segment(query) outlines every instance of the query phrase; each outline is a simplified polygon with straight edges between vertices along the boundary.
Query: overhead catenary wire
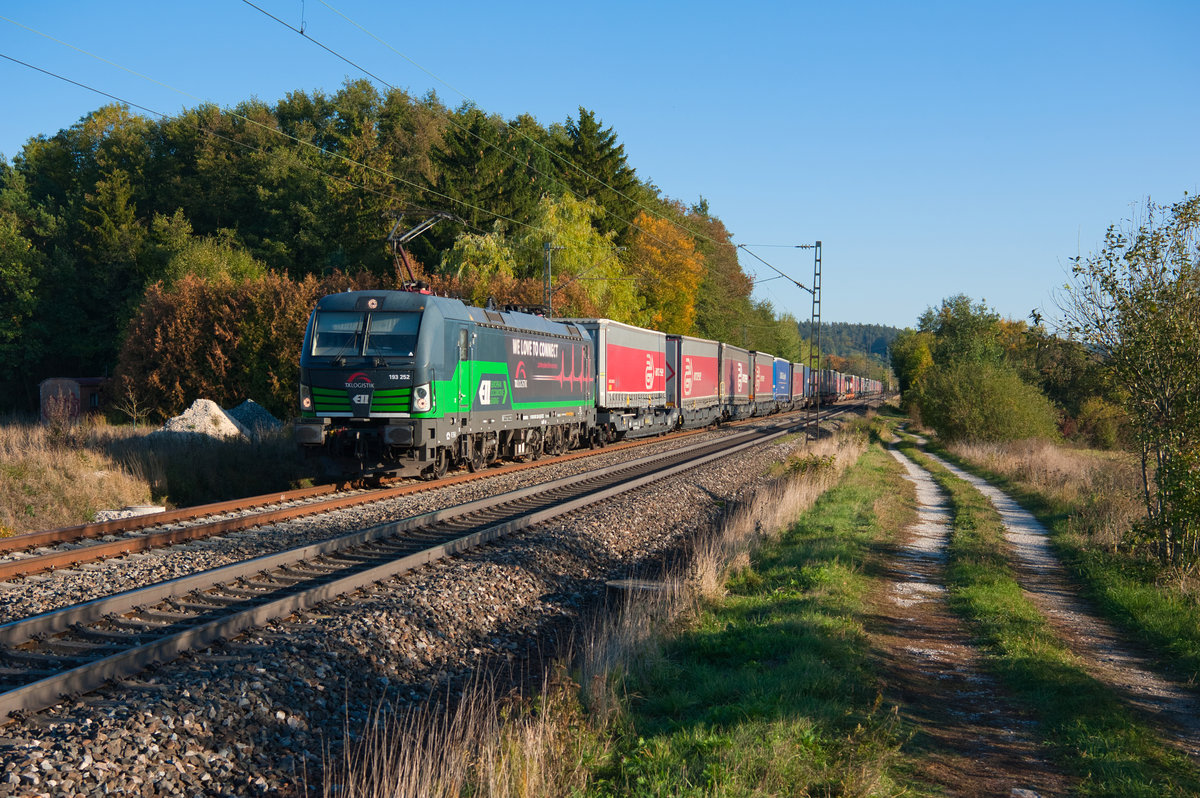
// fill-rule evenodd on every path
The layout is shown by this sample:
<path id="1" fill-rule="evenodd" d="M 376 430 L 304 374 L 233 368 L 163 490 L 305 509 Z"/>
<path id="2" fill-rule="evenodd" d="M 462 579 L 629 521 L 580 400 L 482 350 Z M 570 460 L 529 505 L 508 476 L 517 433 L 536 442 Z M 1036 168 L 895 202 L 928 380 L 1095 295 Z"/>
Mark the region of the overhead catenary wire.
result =
<path id="1" fill-rule="evenodd" d="M 717 244 L 724 243 L 691 229 L 620 191 L 571 161 L 528 136 L 522 131 L 509 125 L 510 129 L 523 139 L 588 179 L 607 189 L 645 211 L 683 230 L 693 236 Z M 360 31 L 405 60 L 437 82 L 448 88 L 469 103 L 478 107 L 478 103 L 471 97 L 393 46 L 388 42 L 377 35 L 324 0 L 321 0 L 322 5 Z M 644 233 L 647 232 L 631 221 L 617 217 Z M 242 1 L 252 5 L 248 0 Z"/>
<path id="2" fill-rule="evenodd" d="M 66 76 L 0 52 L 1 58 L 133 108 L 164 120 L 179 118 L 165 112 L 135 103 L 127 99 Z M 385 199 L 400 201 L 401 197 L 320 169 L 308 163 L 296 163 L 293 168 L 301 168 L 352 188 L 364 191 Z M 351 164 L 370 168 L 354 160 L 309 143 L 234 112 L 225 112 L 234 117 L 282 135 L 298 143 L 312 147 L 324 155 L 338 158 Z M 197 123 L 196 129 L 207 136 L 224 141 L 234 146 L 264 155 L 270 155 L 270 150 L 230 137 Z M 546 229 L 495 214 L 460 200 L 430 191 L 435 195 L 473 210 L 478 210 L 495 218 L 538 232 L 549 234 Z M 487 234 L 486 230 L 477 227 L 464 220 L 460 220 L 466 228 L 480 234 Z M 420 189 L 424 188 L 398 177 L 379 172 L 403 184 Z M 600 251 L 607 252 L 613 251 L 611 247 L 597 247 Z M 184 92 L 166 84 L 159 84 L 170 90 Z M 82 50 L 85 55 L 92 55 Z"/>
<path id="3" fill-rule="evenodd" d="M 632 198 L 526 135 L 523 131 L 510 125 L 509 129 L 513 131 L 520 137 L 580 174 L 654 216 L 659 218 L 678 228 L 690 236 L 718 245 L 726 244 L 674 220 Z M 475 100 L 381 38 L 324 0 L 320 0 L 326 8 L 439 83 L 445 86 L 471 104 L 478 107 Z M 263 9 L 250 0 L 241 0 L 246 4 L 307 39 L 346 63 L 390 88 L 394 86 L 340 53 Z M 476 135 L 473 131 L 466 130 L 451 120 L 452 125 L 521 165 L 515 156 Z M 616 218 L 661 244 L 669 246 L 669 243 L 630 220 L 614 214 Z M 578 194 L 555 178 L 525 164 L 537 174 L 561 185 L 581 200 Z M 805 290 L 812 291 L 794 280 L 760 257 L 746 250 L 753 256 Z"/>
<path id="4" fill-rule="evenodd" d="M 515 225 L 547 233 L 543 228 L 504 216 L 413 182 L 297 137 L 232 110 L 225 108 L 222 112 L 247 123 L 352 166 L 358 167 L 421 192 Z M 160 81 L 96 54 L 4 16 L 0 15 L 1 19 L 70 49 L 95 59 L 202 104 L 210 104 L 206 100 L 182 89 Z M 154 110 L 54 72 L 0 53 L 6 59 L 60 80 L 64 81 L 164 119 L 173 118 L 170 114 Z M 395 196 L 376 192 L 379 196 Z"/>

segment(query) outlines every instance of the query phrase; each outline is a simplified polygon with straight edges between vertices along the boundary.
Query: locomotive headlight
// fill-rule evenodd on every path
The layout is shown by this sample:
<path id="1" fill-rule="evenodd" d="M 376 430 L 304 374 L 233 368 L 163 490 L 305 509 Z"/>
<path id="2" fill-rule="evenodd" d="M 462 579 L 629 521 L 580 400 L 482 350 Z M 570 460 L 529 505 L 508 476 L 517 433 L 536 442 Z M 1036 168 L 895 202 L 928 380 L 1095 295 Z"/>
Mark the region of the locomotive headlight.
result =
<path id="1" fill-rule="evenodd" d="M 414 388 L 413 393 L 413 409 L 417 412 L 428 412 L 431 408 L 431 393 L 429 384 L 423 384 Z"/>
<path id="2" fill-rule="evenodd" d="M 300 405 L 303 411 L 311 411 L 314 406 L 313 400 L 311 394 L 311 390 L 309 386 L 301 383 L 300 388 Z"/>

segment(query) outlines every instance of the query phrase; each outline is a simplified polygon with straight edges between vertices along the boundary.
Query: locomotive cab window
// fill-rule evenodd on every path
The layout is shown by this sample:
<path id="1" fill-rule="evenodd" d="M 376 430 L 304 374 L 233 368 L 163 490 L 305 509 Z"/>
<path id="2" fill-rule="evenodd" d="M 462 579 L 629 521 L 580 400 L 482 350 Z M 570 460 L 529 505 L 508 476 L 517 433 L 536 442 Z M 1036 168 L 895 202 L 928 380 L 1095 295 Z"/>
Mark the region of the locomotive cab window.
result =
<path id="1" fill-rule="evenodd" d="M 365 354 L 369 356 L 396 357 L 410 357 L 414 355 L 416 346 L 421 314 L 408 312 L 378 312 L 370 314 L 366 342 Z"/>
<path id="2" fill-rule="evenodd" d="M 312 355 L 322 357 L 339 357 L 349 355 L 356 355 L 360 353 L 364 321 L 364 314 L 353 312 L 321 312 L 316 317 L 312 345 Z"/>

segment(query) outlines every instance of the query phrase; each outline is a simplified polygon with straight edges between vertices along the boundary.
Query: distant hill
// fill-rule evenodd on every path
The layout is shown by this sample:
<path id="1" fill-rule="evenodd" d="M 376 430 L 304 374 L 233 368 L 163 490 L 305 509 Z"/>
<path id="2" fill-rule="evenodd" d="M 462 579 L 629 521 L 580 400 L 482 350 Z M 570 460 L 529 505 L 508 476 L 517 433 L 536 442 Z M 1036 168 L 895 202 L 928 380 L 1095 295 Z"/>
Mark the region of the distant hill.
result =
<path id="1" fill-rule="evenodd" d="M 889 364 L 888 348 L 901 331 L 901 328 L 882 325 L 831 322 L 821 324 L 820 345 L 823 353 L 844 357 L 848 357 L 854 354 L 866 355 L 884 364 Z M 808 323 L 803 322 L 800 325 L 801 334 L 808 337 Z"/>

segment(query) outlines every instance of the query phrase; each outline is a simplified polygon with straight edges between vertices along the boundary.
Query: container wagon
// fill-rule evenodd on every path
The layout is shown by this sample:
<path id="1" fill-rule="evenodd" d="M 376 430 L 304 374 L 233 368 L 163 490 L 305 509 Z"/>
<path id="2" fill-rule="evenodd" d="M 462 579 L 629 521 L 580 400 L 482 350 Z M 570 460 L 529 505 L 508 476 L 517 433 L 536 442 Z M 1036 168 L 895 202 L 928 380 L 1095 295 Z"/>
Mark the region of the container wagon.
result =
<path id="1" fill-rule="evenodd" d="M 681 413 L 680 425 L 684 427 L 695 427 L 706 426 L 718 422 L 722 415 L 719 366 L 720 344 L 714 341 L 681 335 L 667 335 L 667 355 L 666 386 L 668 406 L 678 408 Z"/>

